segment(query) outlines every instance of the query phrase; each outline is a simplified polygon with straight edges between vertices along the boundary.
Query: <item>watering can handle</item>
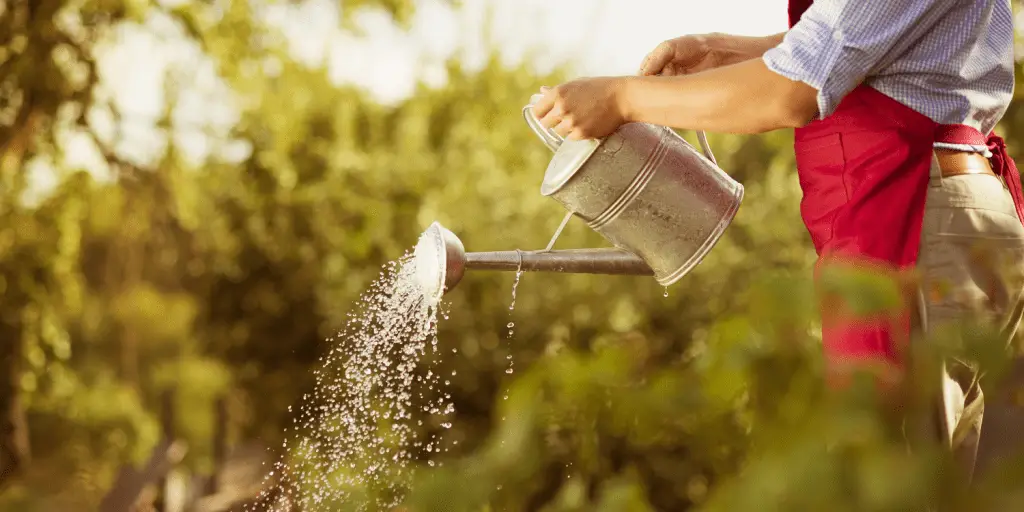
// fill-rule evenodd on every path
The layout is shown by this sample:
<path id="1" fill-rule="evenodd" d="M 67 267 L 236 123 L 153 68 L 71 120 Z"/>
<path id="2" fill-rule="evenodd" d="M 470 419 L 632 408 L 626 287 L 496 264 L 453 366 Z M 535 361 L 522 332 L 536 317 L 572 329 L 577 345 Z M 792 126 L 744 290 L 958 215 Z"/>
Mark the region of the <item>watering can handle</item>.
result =
<path id="1" fill-rule="evenodd" d="M 532 111 L 533 106 L 540 97 L 540 95 L 534 95 L 531 99 L 530 104 L 524 107 L 522 111 L 524 118 L 531 129 L 552 152 L 557 152 L 564 139 L 550 128 L 544 127 Z"/>
<path id="2" fill-rule="evenodd" d="M 529 105 L 525 106 L 522 111 L 524 118 L 529 126 L 532 130 L 552 152 L 557 152 L 564 139 L 550 128 L 544 127 L 533 113 L 532 108 L 535 103 L 541 98 L 541 95 L 533 95 Z M 718 165 L 703 130 L 697 130 L 696 134 L 703 153 L 711 162 Z"/>
<path id="3" fill-rule="evenodd" d="M 717 166 L 717 162 L 712 152 L 709 144 L 707 140 L 705 132 L 702 130 L 697 130 L 696 132 L 699 143 L 704 154 L 711 162 Z"/>

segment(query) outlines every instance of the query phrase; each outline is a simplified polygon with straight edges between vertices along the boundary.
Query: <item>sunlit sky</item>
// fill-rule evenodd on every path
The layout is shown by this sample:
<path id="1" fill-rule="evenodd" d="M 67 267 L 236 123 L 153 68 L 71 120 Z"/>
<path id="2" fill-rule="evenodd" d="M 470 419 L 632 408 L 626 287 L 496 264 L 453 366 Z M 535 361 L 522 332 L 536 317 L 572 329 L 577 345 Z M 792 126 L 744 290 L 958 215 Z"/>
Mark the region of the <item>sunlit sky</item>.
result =
<path id="1" fill-rule="evenodd" d="M 409 93 L 418 77 L 437 82 L 444 60 L 457 51 L 466 49 L 470 61 L 480 58 L 484 32 L 490 29 L 492 40 L 510 60 L 520 60 L 527 49 L 539 49 L 546 59 L 536 64 L 545 68 L 557 62 L 571 62 L 584 75 L 633 74 L 645 54 L 661 41 L 689 33 L 724 32 L 748 35 L 765 35 L 785 30 L 785 0 L 716 0 L 712 2 L 688 0 L 464 0 L 462 9 L 453 10 L 437 0 L 421 0 L 411 31 L 402 31 L 380 13 L 365 13 L 357 18 L 364 32 L 362 37 L 345 34 L 338 28 L 337 0 L 307 0 L 300 8 L 276 8 L 272 19 L 284 29 L 298 54 L 312 62 L 326 62 L 334 77 L 363 85 L 383 101 L 397 100 Z M 128 34 L 113 59 L 117 64 L 106 69 L 122 86 L 118 98 L 134 111 L 155 112 L 159 107 L 161 88 L 155 84 L 167 59 L 189 61 L 172 42 L 161 42 L 151 33 Z"/>
<path id="2" fill-rule="evenodd" d="M 336 0 L 307 0 L 302 7 L 279 7 L 270 18 L 286 32 L 297 56 L 311 63 L 325 63 L 334 79 L 363 86 L 382 102 L 396 102 L 411 93 L 418 79 L 440 85 L 444 79 L 444 60 L 459 51 L 471 65 L 482 61 L 485 33 L 511 63 L 522 60 L 527 51 L 543 57 L 535 64 L 542 69 L 566 61 L 581 75 L 617 75 L 634 73 L 646 53 L 661 41 L 689 33 L 723 32 L 747 35 L 768 35 L 786 29 L 786 0 L 551 0 L 462 0 L 463 7 L 454 11 L 438 0 L 418 1 L 418 12 L 410 30 L 399 30 L 381 13 L 365 13 L 356 18 L 364 31 L 359 37 L 340 31 Z M 236 118 L 210 66 L 175 36 L 176 29 L 164 20 L 152 20 L 144 28 L 123 30 L 115 47 L 105 50 L 100 67 L 106 96 L 113 99 L 126 117 L 119 152 L 142 160 L 158 151 L 164 144 L 151 123 L 159 117 L 164 103 L 163 75 L 169 66 L 189 69 L 191 74 L 174 119 L 182 127 L 176 139 L 189 153 L 201 158 L 210 150 L 208 132 L 224 132 Z M 100 159 L 83 137 L 71 137 L 68 141 L 68 162 L 100 172 Z M 49 188 L 57 178 L 49 172 L 31 172 L 38 187 Z"/>
<path id="3" fill-rule="evenodd" d="M 480 47 L 486 30 L 490 28 L 492 41 L 512 59 L 519 60 L 526 49 L 539 49 L 547 58 L 539 66 L 547 66 L 559 61 L 570 61 L 585 75 L 629 74 L 634 73 L 644 55 L 662 40 L 689 33 L 726 32 L 750 35 L 765 35 L 785 30 L 785 0 L 718 0 L 711 2 L 689 0 L 465 0 L 462 12 L 454 13 L 440 2 L 423 1 L 411 32 L 404 33 L 392 27 L 384 16 L 361 16 L 367 37 L 363 41 L 337 36 L 337 18 L 332 13 L 332 0 L 319 0 L 310 4 L 291 18 L 286 26 L 301 52 L 318 57 L 325 55 L 326 41 L 333 41 L 333 47 L 328 60 L 335 74 L 366 86 L 383 100 L 395 99 L 409 93 L 418 73 L 439 72 L 441 62 L 457 48 Z M 469 54 L 480 57 L 480 51 Z"/>

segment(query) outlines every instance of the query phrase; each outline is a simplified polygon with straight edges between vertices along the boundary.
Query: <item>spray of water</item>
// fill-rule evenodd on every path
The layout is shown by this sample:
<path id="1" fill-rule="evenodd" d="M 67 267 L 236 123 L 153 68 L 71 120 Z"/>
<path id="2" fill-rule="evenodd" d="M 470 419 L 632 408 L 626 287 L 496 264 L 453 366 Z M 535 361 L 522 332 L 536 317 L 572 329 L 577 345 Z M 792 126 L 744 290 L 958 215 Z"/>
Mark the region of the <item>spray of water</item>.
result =
<path id="1" fill-rule="evenodd" d="M 275 465 L 259 505 L 248 510 L 384 510 L 397 506 L 405 496 L 416 462 L 423 461 L 434 467 L 434 458 L 447 448 L 442 447 L 442 435 L 450 426 L 455 409 L 447 389 L 449 382 L 437 374 L 438 347 L 437 326 L 439 312 L 445 319 L 448 313 L 426 298 L 416 278 L 415 259 L 408 255 L 387 265 L 348 317 L 346 328 L 327 341 L 332 346 L 315 372 L 316 385 L 312 394 L 304 397 L 290 436 L 283 446 L 285 457 Z"/>
<path id="2" fill-rule="evenodd" d="M 330 349 L 315 372 L 316 386 L 312 393 L 304 396 L 290 434 L 282 447 L 284 455 L 268 474 L 264 491 L 255 506 L 246 507 L 246 511 L 387 510 L 399 505 L 407 492 L 416 464 L 424 460 L 428 466 L 440 465 L 435 456 L 448 451 L 442 435 L 450 428 L 455 408 L 448 390 L 451 381 L 440 378 L 436 371 L 440 356 L 437 337 L 438 317 L 448 319 L 447 304 L 439 301 L 437 285 L 444 278 L 436 273 L 441 266 L 436 251 L 437 239 L 421 239 L 414 256 L 408 255 L 385 266 L 379 277 L 362 296 L 341 332 L 327 340 Z M 511 345 L 515 325 L 511 318 L 522 273 L 521 265 L 515 276 L 509 313 L 507 342 Z M 549 250 L 569 219 L 567 215 L 549 243 Z M 508 355 L 507 375 L 514 373 L 512 355 Z"/>

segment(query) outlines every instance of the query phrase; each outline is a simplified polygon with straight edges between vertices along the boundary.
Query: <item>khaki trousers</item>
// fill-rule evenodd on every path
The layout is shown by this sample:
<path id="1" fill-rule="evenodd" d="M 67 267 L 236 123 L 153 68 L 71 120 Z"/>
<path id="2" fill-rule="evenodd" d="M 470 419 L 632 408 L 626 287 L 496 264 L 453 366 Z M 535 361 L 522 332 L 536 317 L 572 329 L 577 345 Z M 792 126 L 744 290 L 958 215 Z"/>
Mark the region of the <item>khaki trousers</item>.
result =
<path id="1" fill-rule="evenodd" d="M 981 389 L 977 364 L 962 358 L 946 358 L 941 369 L 941 398 L 937 408 L 938 436 L 951 447 L 958 464 L 970 480 L 977 471 L 983 471 L 1002 458 L 1019 456 L 1024 449 L 1024 407 L 1019 398 L 1024 385 L 1024 362 L 1016 336 L 1024 305 L 1024 230 L 1002 178 L 983 174 L 943 177 L 934 157 L 923 223 L 918 268 L 921 274 L 920 303 L 920 324 L 925 333 L 933 335 L 949 323 L 963 320 L 993 322 L 1013 361 L 1009 376 L 993 389 Z"/>

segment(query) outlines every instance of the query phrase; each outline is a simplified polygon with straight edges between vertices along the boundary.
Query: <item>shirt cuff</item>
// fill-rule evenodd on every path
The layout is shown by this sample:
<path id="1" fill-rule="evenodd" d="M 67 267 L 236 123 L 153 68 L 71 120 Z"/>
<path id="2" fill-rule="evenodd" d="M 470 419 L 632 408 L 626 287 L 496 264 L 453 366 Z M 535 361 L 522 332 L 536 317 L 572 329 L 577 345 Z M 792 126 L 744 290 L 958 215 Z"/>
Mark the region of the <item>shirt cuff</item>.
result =
<path id="1" fill-rule="evenodd" d="M 805 25 L 806 29 L 800 30 L 796 27 L 788 33 L 780 45 L 767 51 L 762 58 L 767 68 L 788 79 L 804 83 L 817 90 L 818 119 L 823 119 L 834 112 L 843 98 L 853 88 L 841 73 L 834 73 L 837 62 L 843 50 L 840 32 L 824 26 L 810 28 Z"/>

